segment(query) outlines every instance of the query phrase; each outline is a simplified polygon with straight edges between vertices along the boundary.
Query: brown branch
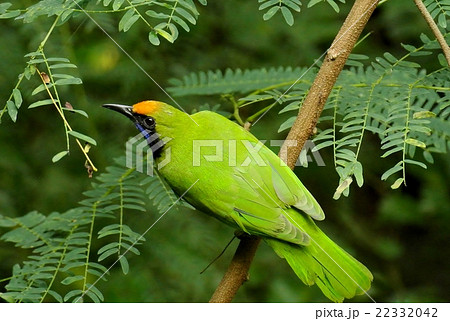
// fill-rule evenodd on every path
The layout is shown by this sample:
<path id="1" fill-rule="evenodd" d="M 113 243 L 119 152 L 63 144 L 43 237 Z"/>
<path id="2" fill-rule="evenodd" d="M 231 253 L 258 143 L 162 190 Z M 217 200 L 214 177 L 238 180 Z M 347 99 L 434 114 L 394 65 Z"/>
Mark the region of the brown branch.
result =
<path id="1" fill-rule="evenodd" d="M 356 0 L 344 23 L 329 50 L 312 86 L 307 96 L 295 122 L 288 135 L 286 141 L 294 140 L 298 143 L 292 148 L 285 142 L 281 148 L 279 155 L 292 170 L 295 165 L 296 161 L 304 145 L 314 129 L 326 101 L 349 55 L 376 6 L 379 0 Z M 231 302 L 239 288 L 248 278 L 248 272 L 261 238 L 247 235 L 242 237 L 240 243 L 224 277 L 216 289 L 209 302 L 215 302 L 219 303 Z"/>
<path id="2" fill-rule="evenodd" d="M 345 64 L 347 59 L 369 19 L 375 8 L 379 0 L 356 0 L 352 8 L 335 39 L 329 49 L 322 65 L 316 77 L 293 125 L 282 148 L 286 148 L 287 159 L 283 160 L 290 166 L 295 163 L 305 143 L 312 133 L 316 125 L 328 97 L 331 92 L 336 81 Z M 291 141 L 296 141 L 296 146 L 290 146 L 286 144 Z"/>
<path id="3" fill-rule="evenodd" d="M 417 7 L 426 21 L 436 38 L 440 45 L 442 49 L 448 65 L 450 66 L 450 48 L 445 39 L 434 20 L 430 14 L 421 0 L 414 0 L 415 3 Z"/>
<path id="4" fill-rule="evenodd" d="M 248 278 L 248 271 L 261 239 L 260 237 L 252 236 L 247 234 L 239 235 L 240 241 L 239 245 L 229 266 L 227 271 L 216 289 L 209 302 L 212 303 L 227 303 L 231 302 L 240 287 Z"/>

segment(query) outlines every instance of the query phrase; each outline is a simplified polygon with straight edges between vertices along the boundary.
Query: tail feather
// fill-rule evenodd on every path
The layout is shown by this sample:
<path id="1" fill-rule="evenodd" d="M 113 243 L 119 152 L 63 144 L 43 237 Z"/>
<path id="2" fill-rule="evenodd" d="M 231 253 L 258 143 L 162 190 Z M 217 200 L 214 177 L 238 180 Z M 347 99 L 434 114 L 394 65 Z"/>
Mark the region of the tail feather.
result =
<path id="1" fill-rule="evenodd" d="M 362 264 L 355 259 L 336 244 L 330 239 L 309 219 L 297 212 L 294 219 L 310 237 L 312 242 L 309 245 L 303 246 L 285 242 L 270 238 L 264 239 L 274 250 L 280 257 L 285 258 L 288 263 L 297 275 L 305 284 L 310 285 L 316 284 L 329 299 L 336 302 L 341 302 L 346 298 L 350 298 L 365 293 L 369 290 L 373 277 L 370 271 Z M 298 222 L 299 215 L 302 222 Z"/>

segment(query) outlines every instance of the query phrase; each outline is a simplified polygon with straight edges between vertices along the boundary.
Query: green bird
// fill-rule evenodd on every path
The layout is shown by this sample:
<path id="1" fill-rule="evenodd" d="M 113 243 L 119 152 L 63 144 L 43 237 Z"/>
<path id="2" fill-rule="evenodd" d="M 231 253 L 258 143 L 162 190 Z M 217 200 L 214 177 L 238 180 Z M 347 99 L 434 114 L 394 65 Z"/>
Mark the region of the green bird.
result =
<path id="1" fill-rule="evenodd" d="M 289 167 L 283 163 L 281 159 L 249 132 L 237 124 L 214 112 L 204 111 L 189 115 L 165 103 L 154 101 L 144 101 L 131 106 L 108 104 L 102 105 L 130 118 L 148 141 L 160 174 L 178 195 L 184 195 L 184 199 L 197 209 L 218 219 L 248 234 L 260 236 L 280 257 L 285 259 L 299 278 L 307 285 L 317 284 L 326 297 L 336 302 L 368 292 L 373 277 L 370 271 L 326 236 L 315 224 L 313 220 L 323 220 L 325 216 L 321 207 Z"/>

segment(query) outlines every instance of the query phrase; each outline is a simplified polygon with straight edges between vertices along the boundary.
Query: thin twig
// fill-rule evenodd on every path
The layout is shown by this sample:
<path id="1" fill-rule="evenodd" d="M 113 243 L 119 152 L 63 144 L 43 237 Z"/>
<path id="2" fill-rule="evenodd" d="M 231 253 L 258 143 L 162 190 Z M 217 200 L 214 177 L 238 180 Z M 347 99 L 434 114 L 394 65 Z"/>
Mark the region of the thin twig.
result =
<path id="1" fill-rule="evenodd" d="M 417 7 L 429 26 L 436 38 L 442 49 L 448 65 L 450 66 L 450 48 L 445 39 L 443 35 L 432 17 L 421 0 L 414 0 L 415 3 Z"/>
<path id="2" fill-rule="evenodd" d="M 315 127 L 327 99 L 350 53 L 376 6 L 379 0 L 356 0 L 341 29 L 332 44 L 325 59 L 307 96 L 294 124 L 290 131 L 286 140 L 294 140 L 298 143 L 288 151 L 287 157 L 283 157 L 287 165 L 292 169 L 294 168 L 296 161 L 304 145 Z M 247 235 L 241 238 L 240 243 L 224 277 L 216 289 L 209 302 L 231 302 L 239 288 L 248 278 L 248 272 L 261 238 Z M 279 152 L 285 151 L 289 144 L 284 144 Z"/>

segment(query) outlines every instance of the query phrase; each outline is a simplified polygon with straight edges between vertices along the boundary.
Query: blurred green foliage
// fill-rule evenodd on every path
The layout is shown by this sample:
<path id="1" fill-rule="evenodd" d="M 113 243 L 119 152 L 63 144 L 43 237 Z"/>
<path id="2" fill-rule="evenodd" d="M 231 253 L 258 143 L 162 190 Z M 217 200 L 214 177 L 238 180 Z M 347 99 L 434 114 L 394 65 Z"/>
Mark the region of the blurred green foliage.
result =
<path id="1" fill-rule="evenodd" d="M 318 226 L 373 271 L 375 279 L 370 294 L 378 302 L 414 302 L 449 301 L 450 240 L 447 232 L 450 227 L 450 163 L 447 155 L 435 157 L 435 164 L 427 170 L 412 167 L 407 176 L 407 186 L 394 191 L 378 178 L 386 170 L 377 162 L 381 153 L 377 137 L 369 137 L 370 142 L 363 147 L 361 159 L 364 164 L 365 186 L 361 189 L 354 189 L 348 198 L 332 201 L 335 185 L 330 183 L 330 177 L 336 178 L 331 154 L 320 152 L 327 166 L 321 167 L 312 164 L 306 169 L 298 168 L 297 174 L 323 207 L 328 218 Z M 342 5 L 338 15 L 321 4 L 300 13 L 294 13 L 295 23 L 293 27 L 288 26 L 281 15 L 276 15 L 268 22 L 264 22 L 256 1 L 210 1 L 207 7 L 199 7 L 200 16 L 196 26 L 192 26 L 189 34 L 181 30 L 178 40 L 173 44 L 162 42 L 157 48 L 149 44 L 146 26 L 137 22 L 129 33 L 118 33 L 115 28 L 122 15 L 94 15 L 97 21 L 162 87 L 168 87 L 168 78 L 181 77 L 191 71 L 232 68 L 256 68 L 286 65 L 307 67 L 327 49 L 351 5 Z M 206 302 L 220 280 L 237 245 L 236 240 L 221 258 L 204 273 L 199 272 L 220 253 L 232 236 L 233 229 L 193 210 L 171 210 L 146 236 L 146 242 L 139 247 L 141 256 L 129 256 L 130 272 L 124 276 L 119 265 L 111 269 L 108 282 L 99 282 L 106 302 Z M 46 47 L 46 52 L 66 57 L 78 66 L 76 73 L 84 82 L 83 86 L 69 87 L 61 92 L 64 100 L 89 113 L 89 121 L 69 114 L 71 124 L 96 140 L 99 146 L 92 149 L 90 155 L 101 172 L 117 157 L 124 154 L 124 144 L 127 138 L 135 135 L 135 130 L 128 122 L 101 109 L 101 104 L 111 102 L 130 104 L 147 98 L 170 102 L 166 95 L 140 70 L 81 12 L 71 22 L 56 29 Z M 62 212 L 75 206 L 91 183 L 84 167 L 84 156 L 74 148 L 70 156 L 53 165 L 50 158 L 65 147 L 64 127 L 52 106 L 36 109 L 21 109 L 15 124 L 4 118 L 0 127 L 0 215 L 16 217 L 37 209 L 41 213 Z M 263 244 L 258 251 L 250 272 L 250 280 L 239 291 L 235 302 L 321 302 L 326 300 L 316 287 L 307 288 L 297 278 L 287 264 Z M 354 51 L 375 58 L 387 50 L 398 57 L 402 51 L 401 43 L 420 44 L 419 33 L 431 35 L 412 2 L 391 1 L 377 9 L 366 30 L 374 33 Z M 53 21 L 43 16 L 34 25 L 12 20 L 1 20 L 0 101 L 5 102 L 26 62 L 23 55 L 36 49 Z M 286 119 L 273 110 L 251 130 L 260 139 L 283 139 L 285 134 L 276 134 L 278 128 Z M 29 253 L 1 243 L 0 252 L 0 279 L 10 277 L 13 264 L 22 262 Z M 148 213 L 133 213 L 126 216 L 127 223 L 137 232 L 144 232 L 159 216 L 149 203 Z M 205 102 L 216 103 L 205 98 L 190 97 L 178 102 L 188 111 Z M 41 81 L 36 77 L 23 88 L 24 106 L 34 101 L 29 94 Z M 434 69 L 438 63 L 425 57 L 422 66 Z M 368 298 L 361 295 L 352 301 L 367 302 Z M 16 4 L 31 5 L 32 1 L 20 0 Z"/>

